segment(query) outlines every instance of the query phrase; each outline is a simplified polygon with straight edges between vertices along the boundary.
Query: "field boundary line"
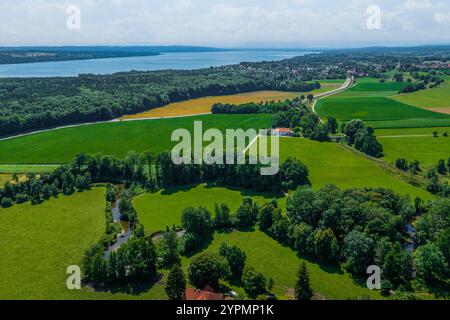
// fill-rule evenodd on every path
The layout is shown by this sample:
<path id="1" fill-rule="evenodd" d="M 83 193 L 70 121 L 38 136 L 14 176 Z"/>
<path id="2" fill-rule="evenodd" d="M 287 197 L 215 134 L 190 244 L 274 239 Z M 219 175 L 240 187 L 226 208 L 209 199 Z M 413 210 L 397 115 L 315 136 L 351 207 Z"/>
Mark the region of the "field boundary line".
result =
<path id="1" fill-rule="evenodd" d="M 391 136 L 377 136 L 377 138 L 404 138 L 421 137 L 434 137 L 431 135 L 393 135 Z"/>

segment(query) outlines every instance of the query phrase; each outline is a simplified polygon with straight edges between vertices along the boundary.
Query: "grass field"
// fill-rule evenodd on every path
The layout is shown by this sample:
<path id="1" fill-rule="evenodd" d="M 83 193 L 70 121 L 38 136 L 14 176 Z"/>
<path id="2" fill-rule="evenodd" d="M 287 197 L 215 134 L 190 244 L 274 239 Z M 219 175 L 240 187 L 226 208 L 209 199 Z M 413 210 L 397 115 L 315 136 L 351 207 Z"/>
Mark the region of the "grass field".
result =
<path id="1" fill-rule="evenodd" d="M 138 213 L 140 219 L 143 223 L 145 227 L 146 233 L 151 234 L 160 231 L 164 231 L 167 226 L 171 227 L 173 225 L 180 226 L 181 222 L 181 213 L 184 208 L 204 206 L 214 215 L 214 203 L 224 203 L 228 205 L 233 213 L 237 210 L 244 197 L 249 196 L 253 197 L 260 205 L 274 198 L 274 196 L 269 194 L 265 195 L 260 195 L 249 191 L 232 189 L 217 187 L 208 187 L 204 185 L 199 185 L 180 189 L 168 190 L 155 193 L 146 193 L 135 198 L 134 202 L 134 206 Z M 285 208 L 285 198 L 280 198 L 279 203 L 280 207 Z"/>
<path id="2" fill-rule="evenodd" d="M 150 150 L 156 153 L 166 150 L 170 150 L 176 143 L 171 141 L 171 134 L 175 129 L 184 128 L 193 131 L 194 121 L 203 121 L 204 131 L 209 128 L 225 129 L 240 128 L 244 129 L 253 128 L 269 128 L 272 124 L 272 115 L 258 114 L 260 115 L 209 115 L 193 117 L 166 119 L 119 122 L 108 123 L 61 129 L 7 140 L 0 141 L 0 164 L 28 164 L 33 163 L 40 164 L 51 163 L 49 164 L 66 163 L 77 154 L 82 152 L 94 154 L 99 152 L 104 154 L 115 155 L 123 158 L 129 150 L 141 151 Z"/>
<path id="3" fill-rule="evenodd" d="M 300 93 L 293 92 L 271 91 L 256 91 L 254 92 L 244 93 L 232 95 L 214 96 L 200 98 L 174 103 L 137 114 L 124 116 L 123 119 L 137 119 L 159 117 L 164 117 L 199 114 L 211 112 L 211 107 L 216 103 L 221 103 L 240 104 L 254 102 L 262 102 L 284 100 L 298 97 Z"/>
<path id="4" fill-rule="evenodd" d="M 66 270 L 69 265 L 81 265 L 82 258 L 86 249 L 98 242 L 104 231 L 105 226 L 104 205 L 104 188 L 94 188 L 89 191 L 46 201 L 39 205 L 24 204 L 5 209 L 0 209 L 0 255 L 2 259 L 0 266 L 0 299 L 24 299 L 28 300 L 41 299 L 165 299 L 164 285 L 157 283 L 142 291 L 126 294 L 124 290 L 115 293 L 93 292 L 85 288 L 81 290 L 68 290 L 66 286 L 67 275 Z"/>
<path id="5" fill-rule="evenodd" d="M 335 143 L 321 143 L 307 139 L 291 138 L 282 138 L 280 141 L 280 158 L 283 160 L 289 156 L 293 156 L 302 161 L 309 169 L 311 183 L 314 189 L 318 189 L 329 183 L 332 183 L 343 189 L 349 188 L 370 187 L 385 187 L 404 195 L 408 194 L 412 197 L 419 196 L 424 199 L 431 199 L 433 196 L 424 190 L 414 187 L 392 176 L 373 162 L 359 155 L 347 150 Z"/>
<path id="6" fill-rule="evenodd" d="M 13 173 L 48 173 L 53 171 L 57 166 L 58 165 L 1 165 L 0 163 L 0 173 L 8 174 Z"/>
<path id="7" fill-rule="evenodd" d="M 448 76 L 446 77 L 442 77 L 446 80 L 443 84 L 436 88 L 423 90 L 418 91 L 413 93 L 397 95 L 390 98 L 400 102 L 434 111 L 443 113 L 450 114 L 450 77 Z"/>
<path id="8" fill-rule="evenodd" d="M 77 292 L 69 291 L 66 287 L 66 266 L 80 264 L 84 251 L 99 240 L 104 230 L 104 188 L 96 188 L 91 191 L 82 193 L 77 193 L 71 196 L 62 196 L 58 199 L 52 199 L 40 205 L 33 206 L 29 204 L 17 205 L 8 209 L 0 209 L 0 255 L 2 259 L 0 266 L 0 272 L 2 276 L 0 282 L 0 299 L 42 299 L 77 298 Z"/>
<path id="9" fill-rule="evenodd" d="M 383 146 L 386 160 L 392 163 L 399 158 L 406 158 L 408 161 L 417 160 L 426 167 L 436 166 L 438 161 L 441 159 L 447 160 L 450 156 L 450 138 L 441 136 L 445 132 L 450 133 L 450 128 L 446 127 L 440 128 L 422 128 L 400 129 L 390 129 L 376 130 L 376 134 Z M 437 138 L 433 137 L 433 131 L 438 131 L 439 137 Z"/>
<path id="10" fill-rule="evenodd" d="M 341 121 L 346 121 L 354 119 L 360 119 L 369 122 L 374 128 L 399 127 L 413 127 L 444 126 L 450 126 L 450 116 L 420 108 L 391 99 L 406 83 L 389 82 L 381 83 L 376 79 L 366 78 L 358 79 L 357 84 L 344 92 L 319 100 L 317 104 L 317 111 L 321 117 L 332 116 Z"/>
<path id="11" fill-rule="evenodd" d="M 284 247 L 260 231 L 253 232 L 233 232 L 229 234 L 223 233 L 216 233 L 212 242 L 206 250 L 209 251 L 217 252 L 221 243 L 225 242 L 231 245 L 236 245 L 245 251 L 247 256 L 246 266 L 251 266 L 263 273 L 267 278 L 271 278 L 275 281 L 274 291 L 280 299 L 293 299 L 289 296 L 292 292 L 296 282 L 296 276 L 299 265 L 302 260 L 290 248 Z M 371 291 L 359 285 L 344 271 L 336 267 L 323 267 L 315 263 L 306 261 L 309 270 L 312 287 L 316 297 L 332 300 L 355 299 L 359 297 L 375 299 L 380 299 L 381 297 L 378 292 Z M 239 294 L 243 294 L 242 289 L 233 287 Z M 186 267 L 188 260 L 184 259 L 183 263 Z"/>

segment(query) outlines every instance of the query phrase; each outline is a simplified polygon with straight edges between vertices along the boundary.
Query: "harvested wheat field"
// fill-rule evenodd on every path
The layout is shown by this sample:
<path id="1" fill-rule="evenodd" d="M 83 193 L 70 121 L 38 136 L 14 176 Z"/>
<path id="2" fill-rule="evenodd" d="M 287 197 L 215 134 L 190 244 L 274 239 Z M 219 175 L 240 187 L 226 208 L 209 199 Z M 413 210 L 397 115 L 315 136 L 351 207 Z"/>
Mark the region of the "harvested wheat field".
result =
<path id="1" fill-rule="evenodd" d="M 149 110 L 145 112 L 133 115 L 124 116 L 123 119 L 137 119 L 148 118 L 167 117 L 191 115 L 207 113 L 211 112 L 211 107 L 216 103 L 223 103 L 240 104 L 254 102 L 261 102 L 282 100 L 295 98 L 301 94 L 294 92 L 268 91 L 257 91 L 255 92 L 243 93 L 234 95 L 214 96 L 199 98 L 176 103 L 172 103 L 162 107 Z"/>

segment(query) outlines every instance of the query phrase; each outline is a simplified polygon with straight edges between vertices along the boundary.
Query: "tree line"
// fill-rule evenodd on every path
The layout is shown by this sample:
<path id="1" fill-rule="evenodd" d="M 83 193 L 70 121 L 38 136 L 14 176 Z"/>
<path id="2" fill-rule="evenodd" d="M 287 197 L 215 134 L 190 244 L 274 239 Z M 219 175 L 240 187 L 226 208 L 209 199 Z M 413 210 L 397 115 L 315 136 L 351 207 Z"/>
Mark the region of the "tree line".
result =
<path id="1" fill-rule="evenodd" d="M 295 158 L 289 158 L 280 165 L 280 170 L 275 175 L 261 176 L 260 170 L 265 166 L 260 164 L 251 165 L 247 158 L 246 164 L 239 165 L 215 164 L 210 165 L 204 164 L 199 165 L 187 164 L 177 165 L 173 163 L 169 152 L 163 152 L 156 155 L 148 151 L 141 153 L 130 151 L 124 159 L 100 154 L 91 155 L 87 154 L 78 154 L 69 164 L 58 167 L 52 173 L 39 175 L 29 174 L 25 180 L 21 180 L 15 175 L 16 181 L 6 182 L 0 192 L 0 204 L 4 207 L 9 207 L 15 203 L 22 203 L 30 200 L 34 203 L 38 203 L 51 197 L 61 194 L 71 194 L 76 191 L 82 191 L 90 188 L 93 183 L 101 182 L 122 183 L 127 186 L 138 185 L 149 190 L 155 190 L 191 184 L 206 183 L 213 183 L 264 192 L 280 193 L 300 185 L 309 184 L 308 176 L 309 172 L 305 165 Z M 222 163 L 226 163 L 226 154 Z"/>

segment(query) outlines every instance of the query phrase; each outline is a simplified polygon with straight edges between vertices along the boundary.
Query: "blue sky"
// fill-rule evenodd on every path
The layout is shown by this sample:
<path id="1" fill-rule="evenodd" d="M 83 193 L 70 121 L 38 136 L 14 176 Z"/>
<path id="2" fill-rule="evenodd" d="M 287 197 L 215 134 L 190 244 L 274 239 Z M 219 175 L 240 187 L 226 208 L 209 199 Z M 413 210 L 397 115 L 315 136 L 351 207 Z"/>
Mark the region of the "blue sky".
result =
<path id="1" fill-rule="evenodd" d="M 53 45 L 134 44 L 147 45 L 170 44 L 201 45 L 224 47 L 336 47 L 386 45 L 405 45 L 445 43 L 450 45 L 450 0 L 216 0 L 0 0 L 0 46 L 21 45 Z M 81 30 L 70 30 L 65 26 L 69 16 L 66 11 L 69 5 L 78 5 L 81 13 Z M 381 30 L 368 29 L 366 23 L 369 16 L 366 8 L 376 4 L 381 10 Z"/>

